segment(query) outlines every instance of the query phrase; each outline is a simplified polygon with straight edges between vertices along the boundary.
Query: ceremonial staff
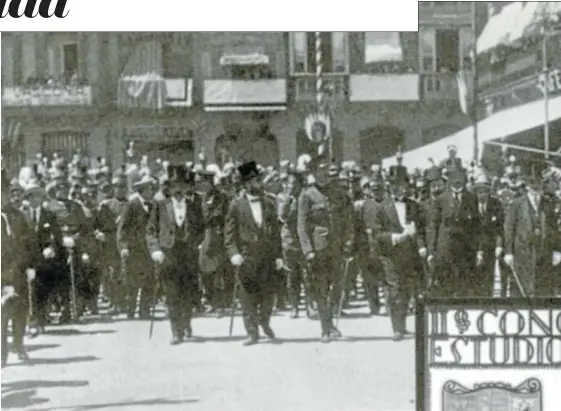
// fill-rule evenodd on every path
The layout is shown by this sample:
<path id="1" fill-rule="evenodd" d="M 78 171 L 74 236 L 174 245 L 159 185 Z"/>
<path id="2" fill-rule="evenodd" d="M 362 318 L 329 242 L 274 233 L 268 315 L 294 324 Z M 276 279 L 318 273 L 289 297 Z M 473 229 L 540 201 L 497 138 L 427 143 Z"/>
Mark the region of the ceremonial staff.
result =
<path id="1" fill-rule="evenodd" d="M 156 308 L 158 295 L 160 290 L 160 269 L 158 264 L 155 264 L 154 273 L 156 281 L 156 285 L 153 296 L 152 301 L 149 331 L 149 339 L 151 339 L 153 334 L 155 318 Z"/>
<path id="2" fill-rule="evenodd" d="M 233 290 L 231 308 L 230 318 L 229 329 L 229 336 L 231 337 L 233 333 L 233 329 L 235 313 L 236 306 L 237 300 L 237 291 L 239 284 L 239 272 L 240 268 L 239 267 L 235 267 L 235 280 Z"/>

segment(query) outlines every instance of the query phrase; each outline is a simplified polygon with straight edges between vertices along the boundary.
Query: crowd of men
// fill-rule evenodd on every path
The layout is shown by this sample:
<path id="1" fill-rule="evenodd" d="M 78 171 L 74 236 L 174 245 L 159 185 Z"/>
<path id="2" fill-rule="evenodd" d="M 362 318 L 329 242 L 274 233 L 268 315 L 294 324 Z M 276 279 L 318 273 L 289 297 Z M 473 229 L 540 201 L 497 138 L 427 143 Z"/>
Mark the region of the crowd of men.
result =
<path id="1" fill-rule="evenodd" d="M 97 314 L 99 297 L 107 299 L 115 313 L 150 320 L 157 300 L 164 298 L 174 346 L 193 337 L 192 313 L 205 310 L 228 316 L 240 301 L 247 338 L 245 346 L 259 342 L 260 329 L 269 339 L 276 339 L 271 323 L 272 309 L 290 307 L 292 318 L 300 316 L 300 298 L 303 291 L 308 317 L 319 318 L 321 342 L 328 342 L 342 335 L 336 324 L 359 275 L 372 313 L 380 313 L 382 291 L 396 342 L 408 333 L 405 326 L 411 300 L 426 295 L 437 297 L 555 296 L 560 288 L 561 234 L 559 230 L 558 172 L 553 167 L 524 175 L 511 163 L 502 177 L 491 179 L 482 168 L 467 169 L 455 155 L 456 147 L 449 147 L 450 159 L 413 174 L 400 162 L 386 170 L 375 165 L 368 169 L 349 162 L 337 165 L 321 157 L 301 156 L 295 165 L 283 160 L 278 167 L 264 168 L 254 162 L 207 165 L 201 154 L 199 163 L 174 164 L 142 158 L 139 165 L 131 161 L 112 172 L 102 159 L 92 161 L 76 154 L 73 159 L 41 159 L 11 180 L 2 169 L 2 365 L 6 365 L 8 322 L 12 321 L 12 347 L 22 361 L 28 358 L 23 343 L 27 326 L 35 336 L 48 326 L 53 311 L 60 312 L 59 324 L 75 320 L 87 314 Z"/>

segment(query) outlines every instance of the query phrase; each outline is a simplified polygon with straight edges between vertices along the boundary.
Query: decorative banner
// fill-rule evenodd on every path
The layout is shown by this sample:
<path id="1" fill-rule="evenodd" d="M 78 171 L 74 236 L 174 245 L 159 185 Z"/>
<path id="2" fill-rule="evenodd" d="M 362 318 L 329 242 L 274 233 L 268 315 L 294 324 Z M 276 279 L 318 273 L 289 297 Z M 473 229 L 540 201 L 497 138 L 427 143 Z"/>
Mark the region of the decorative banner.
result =
<path id="1" fill-rule="evenodd" d="M 470 300 L 450 299 L 427 299 L 417 308 L 417 349 L 418 389 L 417 408 L 429 411 L 537 411 L 558 409 L 561 399 L 561 311 L 561 299 L 535 300 L 509 298 L 511 299 L 474 299 Z"/>
<path id="2" fill-rule="evenodd" d="M 47 87 L 33 88 L 23 87 L 5 88 L 2 93 L 2 105 L 7 107 L 42 106 L 88 106 L 92 104 L 92 100 L 91 87 L 87 86 L 65 87 Z"/>
<path id="3" fill-rule="evenodd" d="M 306 118 L 305 123 L 305 128 L 308 139 L 315 142 L 321 142 L 326 140 L 330 137 L 331 133 L 331 124 L 329 116 L 322 114 L 311 114 Z"/>

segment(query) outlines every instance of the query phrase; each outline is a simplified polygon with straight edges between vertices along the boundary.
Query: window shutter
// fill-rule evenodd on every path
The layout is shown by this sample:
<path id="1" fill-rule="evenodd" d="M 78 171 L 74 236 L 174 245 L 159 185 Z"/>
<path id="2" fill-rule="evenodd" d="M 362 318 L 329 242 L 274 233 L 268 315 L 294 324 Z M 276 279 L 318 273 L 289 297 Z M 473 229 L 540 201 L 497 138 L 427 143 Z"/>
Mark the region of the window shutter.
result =
<path id="1" fill-rule="evenodd" d="M 208 52 L 203 52 L 201 56 L 201 73 L 203 78 L 211 78 L 212 76 L 212 63 L 211 54 Z"/>

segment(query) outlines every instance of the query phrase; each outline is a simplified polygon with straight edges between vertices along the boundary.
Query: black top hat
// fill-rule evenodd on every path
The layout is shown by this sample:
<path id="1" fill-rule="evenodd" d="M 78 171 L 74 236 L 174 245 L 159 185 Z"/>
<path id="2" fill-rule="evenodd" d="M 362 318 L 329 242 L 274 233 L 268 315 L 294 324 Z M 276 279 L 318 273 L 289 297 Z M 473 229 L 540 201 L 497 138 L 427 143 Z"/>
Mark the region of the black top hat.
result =
<path id="1" fill-rule="evenodd" d="M 238 171 L 240 175 L 242 181 L 248 181 L 259 176 L 260 174 L 259 170 L 255 161 L 250 161 L 240 165 L 238 168 Z"/>
<path id="2" fill-rule="evenodd" d="M 195 184 L 195 177 L 194 173 L 189 170 L 185 165 L 169 165 L 167 169 L 168 179 L 167 181 L 170 183 L 189 184 Z"/>
<path id="3" fill-rule="evenodd" d="M 407 168 L 404 166 L 400 165 L 398 166 L 391 166 L 389 169 L 389 175 L 390 179 L 396 183 L 407 183 L 409 182 L 409 178 Z"/>

